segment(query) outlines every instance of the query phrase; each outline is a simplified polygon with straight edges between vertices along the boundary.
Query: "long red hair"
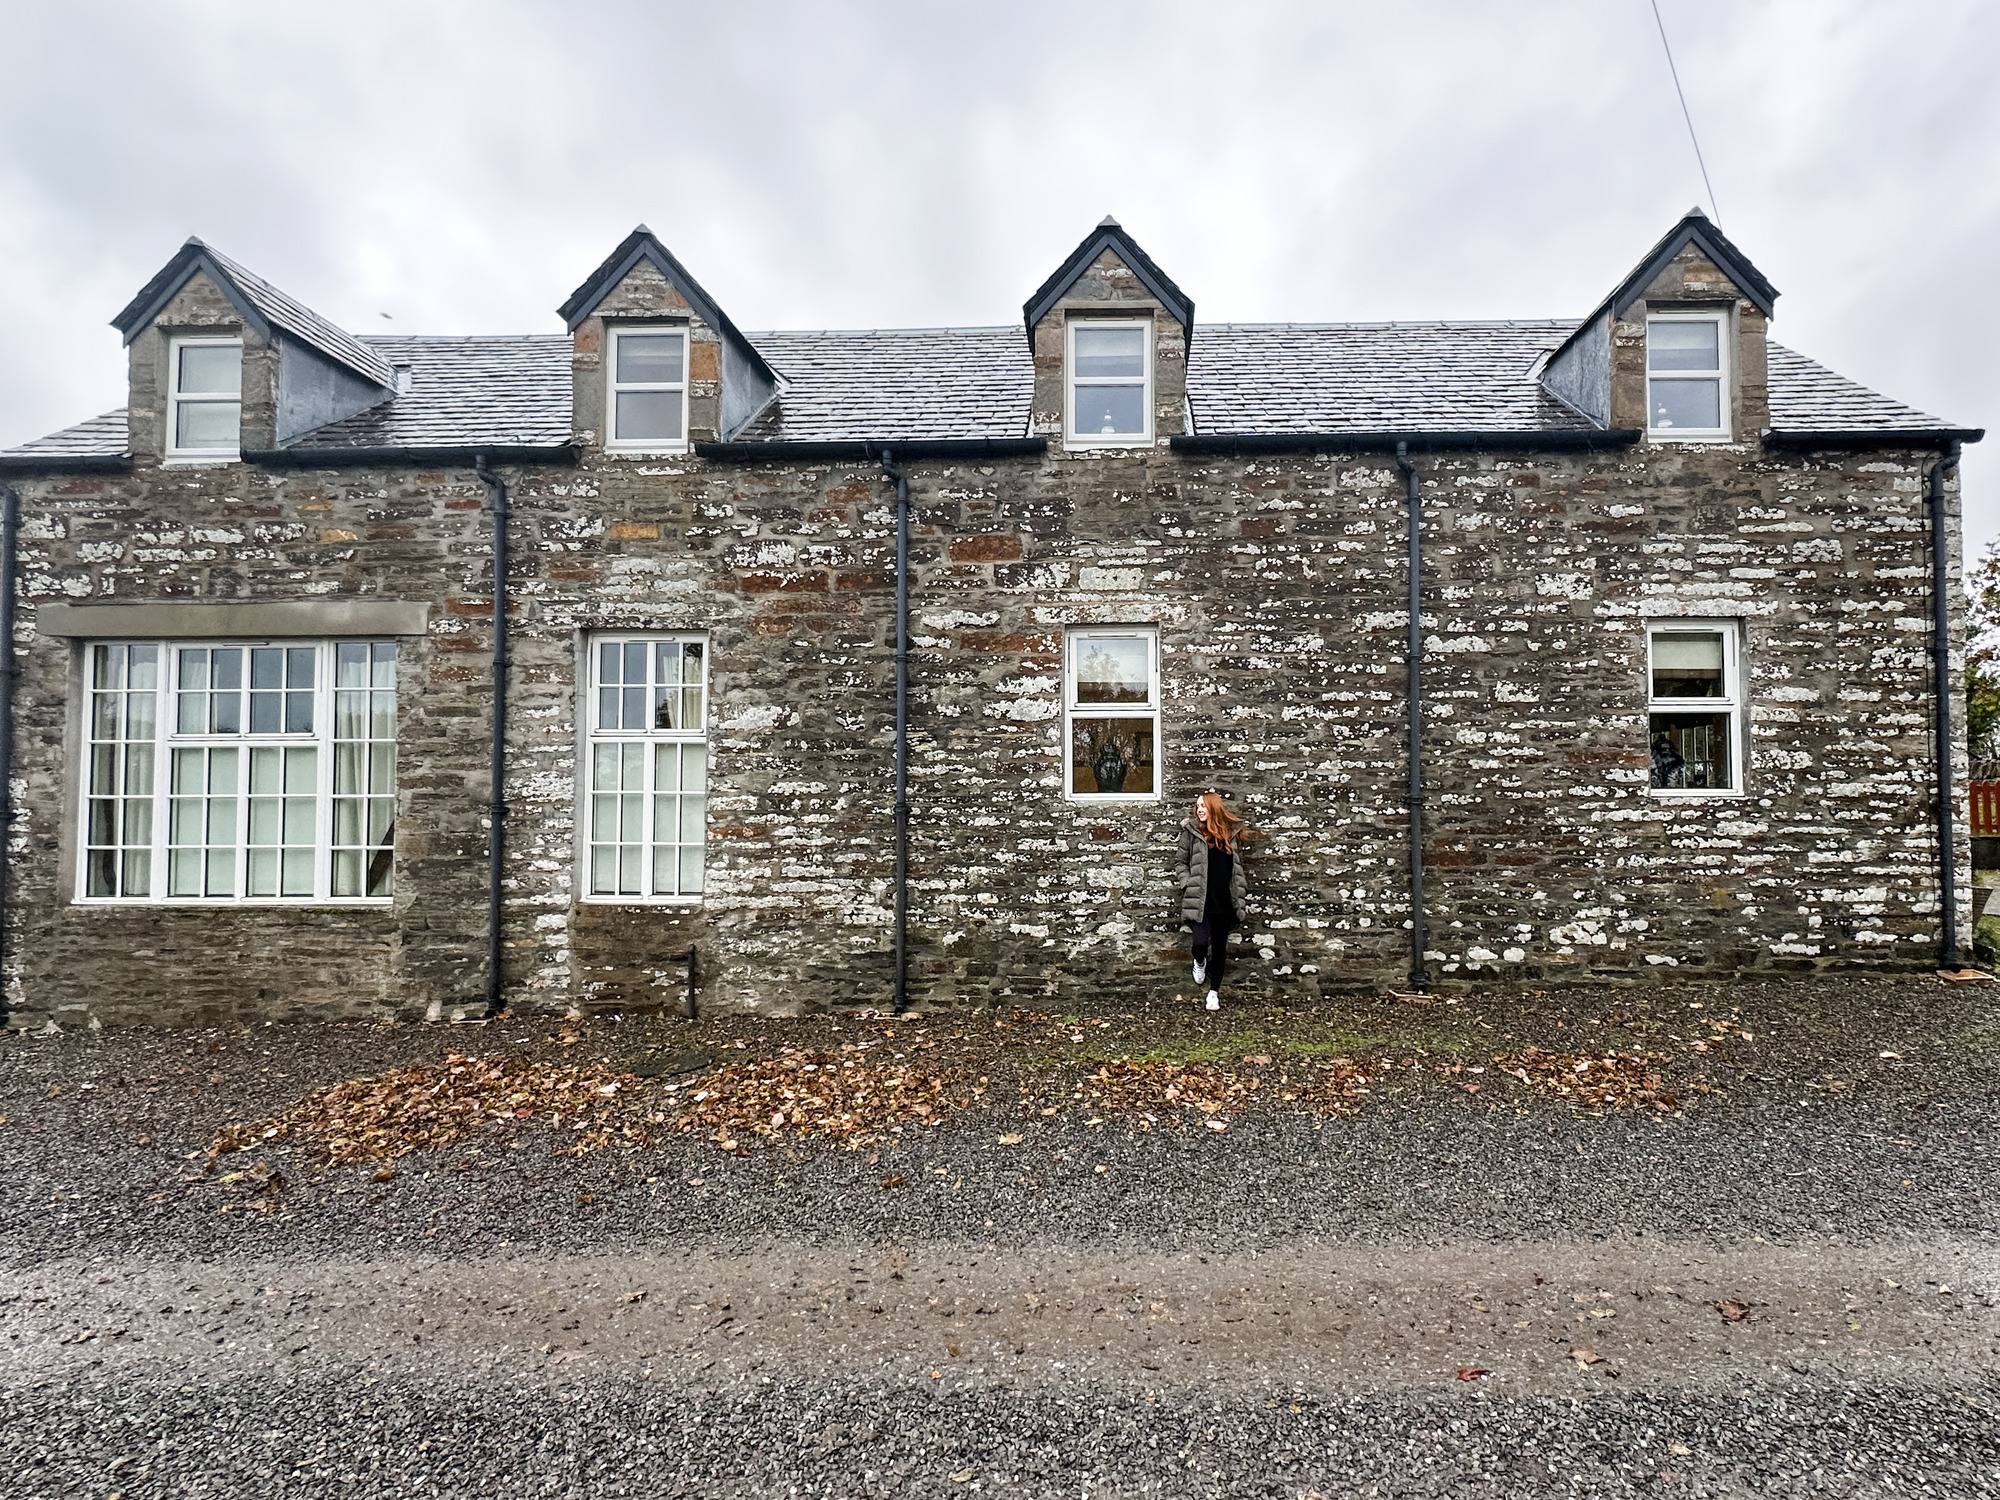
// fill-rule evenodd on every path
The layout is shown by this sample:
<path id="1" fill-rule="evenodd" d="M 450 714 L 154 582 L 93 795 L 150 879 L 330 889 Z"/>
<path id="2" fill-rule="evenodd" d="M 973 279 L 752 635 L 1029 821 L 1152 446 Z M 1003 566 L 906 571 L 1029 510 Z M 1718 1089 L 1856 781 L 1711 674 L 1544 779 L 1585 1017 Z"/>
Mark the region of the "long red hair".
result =
<path id="1" fill-rule="evenodd" d="M 1205 839 L 1212 848 L 1233 852 L 1253 833 L 1248 824 L 1231 811 L 1219 793 L 1212 791 L 1201 794 L 1197 805 L 1208 814 L 1205 821 L 1198 820 Z"/>

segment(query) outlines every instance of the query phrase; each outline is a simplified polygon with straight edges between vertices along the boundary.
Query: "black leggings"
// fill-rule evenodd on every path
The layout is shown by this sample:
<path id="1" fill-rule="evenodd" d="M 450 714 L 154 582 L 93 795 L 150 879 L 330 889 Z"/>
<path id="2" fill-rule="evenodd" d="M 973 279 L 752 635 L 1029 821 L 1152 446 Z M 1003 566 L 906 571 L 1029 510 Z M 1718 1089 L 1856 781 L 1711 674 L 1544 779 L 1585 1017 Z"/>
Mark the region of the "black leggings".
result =
<path id="1" fill-rule="evenodd" d="M 1233 909 L 1225 905 L 1218 910 L 1214 905 L 1209 908 L 1203 921 L 1192 927 L 1192 954 L 1194 961 L 1203 964 L 1208 989 L 1219 991 L 1226 966 L 1228 934 L 1235 924 Z"/>

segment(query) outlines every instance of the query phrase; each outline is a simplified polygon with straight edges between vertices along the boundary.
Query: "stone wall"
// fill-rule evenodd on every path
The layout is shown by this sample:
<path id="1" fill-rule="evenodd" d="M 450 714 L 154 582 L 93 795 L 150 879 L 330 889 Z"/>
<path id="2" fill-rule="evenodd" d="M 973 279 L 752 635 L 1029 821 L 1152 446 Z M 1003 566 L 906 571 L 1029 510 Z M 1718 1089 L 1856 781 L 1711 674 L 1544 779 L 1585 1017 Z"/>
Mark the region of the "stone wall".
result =
<path id="1" fill-rule="evenodd" d="M 1931 821 L 1926 537 L 1920 453 L 1780 455 L 1752 446 L 1642 447 L 1600 455 L 1424 455 L 1432 970 L 1479 984 L 1932 962 L 1938 921 Z M 12 1005 L 16 1022 L 447 1013 L 481 993 L 484 913 L 489 534 L 470 473 L 142 467 L 133 475 L 20 481 L 25 517 Z M 1266 836 L 1249 858 L 1253 906 L 1239 972 L 1246 991 L 1294 996 L 1399 983 L 1407 970 L 1402 485 L 1380 454 L 1198 460 L 1160 451 L 960 465 L 914 462 L 912 992 L 938 1004 L 1171 995 L 1187 984 L 1166 872 L 1185 801 L 1211 784 L 1227 788 Z M 512 473 L 516 536 L 507 980 L 517 1006 L 674 1004 L 688 942 L 701 945 L 706 1005 L 782 1010 L 889 998 L 894 494 L 870 468 L 587 457 L 580 467 Z M 300 598 L 345 594 L 432 601 L 429 637 L 402 643 L 396 898 L 389 909 L 82 906 L 71 901 L 78 652 L 34 632 L 39 601 Z M 612 907 L 574 900 L 579 633 L 599 628 L 709 631 L 713 688 L 708 891 L 700 908 Z M 1752 746 L 1747 798 L 1671 806 L 1646 796 L 1644 620 L 1668 614 L 1743 618 Z M 1162 646 L 1164 803 L 1108 808 L 1062 798 L 1061 632 L 1083 623 L 1157 623 Z"/>

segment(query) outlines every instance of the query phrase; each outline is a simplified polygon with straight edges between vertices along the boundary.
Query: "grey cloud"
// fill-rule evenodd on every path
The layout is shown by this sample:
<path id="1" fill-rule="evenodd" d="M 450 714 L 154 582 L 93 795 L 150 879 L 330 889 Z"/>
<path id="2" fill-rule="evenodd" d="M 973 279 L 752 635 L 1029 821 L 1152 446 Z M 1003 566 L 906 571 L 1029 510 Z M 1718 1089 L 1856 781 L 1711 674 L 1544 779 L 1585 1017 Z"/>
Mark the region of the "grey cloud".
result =
<path id="1" fill-rule="evenodd" d="M 1117 212 L 1213 319 L 1550 316 L 1582 313 L 1702 191 L 1645 0 L 1196 5 L 457 4 L 8 4 L 0 15 L 11 86 L 0 94 L 0 308 L 16 357 L 0 362 L 0 441 L 20 441 L 118 403 L 123 360 L 107 319 L 188 233 L 199 233 L 351 328 L 414 332 L 550 330 L 554 306 L 635 221 L 651 223 L 747 328 L 999 323 L 1104 211 Z M 1987 272 L 2000 228 L 2000 100 L 1985 66 L 2000 50 L 2000 14 L 1973 1 L 1662 0 L 1728 230 L 1782 289 L 1775 336 L 1858 379 L 1957 422 L 1984 426 L 2000 406 Z M 1968 456 L 1968 507 L 1976 539 L 2000 533 L 2000 451 Z"/>

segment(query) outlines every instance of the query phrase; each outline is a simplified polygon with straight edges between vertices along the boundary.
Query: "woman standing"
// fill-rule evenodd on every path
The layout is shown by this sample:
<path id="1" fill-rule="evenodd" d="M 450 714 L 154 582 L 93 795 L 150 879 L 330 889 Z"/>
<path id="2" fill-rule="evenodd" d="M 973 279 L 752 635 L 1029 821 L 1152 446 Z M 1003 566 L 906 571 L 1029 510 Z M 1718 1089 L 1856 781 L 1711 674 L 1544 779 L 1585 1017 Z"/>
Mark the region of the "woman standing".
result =
<path id="1" fill-rule="evenodd" d="M 1251 830 L 1229 809 L 1220 794 L 1211 790 L 1197 798 L 1191 816 L 1181 825 L 1178 873 L 1181 886 L 1181 920 L 1192 928 L 1193 978 L 1197 984 L 1207 983 L 1206 1008 L 1220 1010 L 1220 987 L 1226 966 L 1228 931 L 1239 925 L 1248 894 L 1240 850 Z"/>

